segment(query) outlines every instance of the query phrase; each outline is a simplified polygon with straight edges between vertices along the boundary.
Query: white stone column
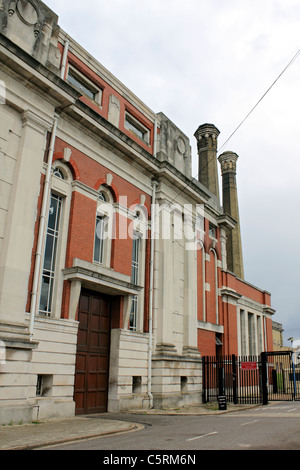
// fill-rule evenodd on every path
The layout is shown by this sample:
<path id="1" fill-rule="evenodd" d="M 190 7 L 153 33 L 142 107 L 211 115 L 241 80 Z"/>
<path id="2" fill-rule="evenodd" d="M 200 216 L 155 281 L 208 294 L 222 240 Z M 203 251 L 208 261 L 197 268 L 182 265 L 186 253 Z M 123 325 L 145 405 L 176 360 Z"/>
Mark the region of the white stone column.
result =
<path id="1" fill-rule="evenodd" d="M 22 118 L 23 128 L 15 170 L 13 186 L 11 192 L 1 257 L 0 274 L 0 303 L 1 321 L 18 322 L 24 322 L 26 304 L 28 292 L 28 285 L 34 237 L 34 231 L 37 213 L 37 207 L 46 141 L 46 133 L 51 127 L 51 122 L 46 121 L 29 110 L 23 113 Z"/>
<path id="2" fill-rule="evenodd" d="M 159 210 L 157 215 L 156 228 L 159 223 L 159 230 L 157 243 L 159 256 L 158 255 L 157 290 L 157 335 L 156 339 L 157 351 L 176 352 L 173 342 L 173 327 L 172 323 L 173 301 L 173 258 L 171 222 L 171 213 L 168 204 L 164 204 L 159 206 Z"/>
<path id="3" fill-rule="evenodd" d="M 183 354 L 198 354 L 197 341 L 197 245 L 195 231 L 193 228 L 193 223 L 191 217 L 185 217 L 184 226 L 185 247 L 184 258 L 184 324 L 183 347 Z"/>

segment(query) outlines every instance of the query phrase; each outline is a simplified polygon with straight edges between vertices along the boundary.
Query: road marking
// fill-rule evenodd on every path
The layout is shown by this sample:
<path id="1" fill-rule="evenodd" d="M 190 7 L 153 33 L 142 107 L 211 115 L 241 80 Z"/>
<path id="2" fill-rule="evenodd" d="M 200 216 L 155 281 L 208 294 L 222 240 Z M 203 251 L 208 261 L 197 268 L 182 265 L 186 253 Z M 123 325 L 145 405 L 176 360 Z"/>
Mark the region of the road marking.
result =
<path id="1" fill-rule="evenodd" d="M 252 420 L 254 421 L 245 422 L 247 423 L 243 423 L 239 426 L 245 426 L 251 424 L 252 424 L 258 421 L 259 420 Z"/>
<path id="2" fill-rule="evenodd" d="M 185 440 L 187 441 L 191 441 L 199 439 L 213 435 L 218 434 L 218 432 L 212 432 L 210 433 L 209 433 L 202 435 L 192 438 Z"/>
<path id="3" fill-rule="evenodd" d="M 297 408 L 294 408 L 287 411 L 288 412 L 292 412 L 297 410 Z"/>

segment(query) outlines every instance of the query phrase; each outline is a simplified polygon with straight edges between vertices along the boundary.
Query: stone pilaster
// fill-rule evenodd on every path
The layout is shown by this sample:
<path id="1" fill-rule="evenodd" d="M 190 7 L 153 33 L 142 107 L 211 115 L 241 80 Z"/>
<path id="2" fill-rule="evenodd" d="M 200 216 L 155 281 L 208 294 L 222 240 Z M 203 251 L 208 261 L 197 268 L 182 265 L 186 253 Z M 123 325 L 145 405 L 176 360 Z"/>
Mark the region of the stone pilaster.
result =
<path id="1" fill-rule="evenodd" d="M 31 264 L 31 257 L 34 238 L 34 227 L 36 219 L 37 202 L 40 191 L 40 184 L 46 140 L 46 132 L 51 128 L 52 124 L 29 110 L 22 114 L 22 135 L 20 139 L 14 176 L 14 183 L 12 187 L 6 221 L 6 228 L 0 261 L 0 308 L 2 321 L 19 322 L 24 322 L 24 318 L 28 289 L 28 282 Z"/>

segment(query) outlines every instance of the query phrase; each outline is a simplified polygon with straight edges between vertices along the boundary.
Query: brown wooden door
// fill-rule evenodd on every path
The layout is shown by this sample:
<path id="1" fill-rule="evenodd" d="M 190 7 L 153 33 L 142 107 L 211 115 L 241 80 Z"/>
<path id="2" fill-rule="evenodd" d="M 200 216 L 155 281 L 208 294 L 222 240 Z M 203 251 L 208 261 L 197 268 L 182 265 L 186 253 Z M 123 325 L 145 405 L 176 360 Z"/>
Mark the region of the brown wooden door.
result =
<path id="1" fill-rule="evenodd" d="M 109 297 L 87 291 L 83 291 L 80 298 L 78 315 L 79 323 L 75 376 L 74 397 L 76 409 L 76 414 L 80 414 L 99 413 L 107 411 L 109 359 L 111 320 L 111 303 Z"/>

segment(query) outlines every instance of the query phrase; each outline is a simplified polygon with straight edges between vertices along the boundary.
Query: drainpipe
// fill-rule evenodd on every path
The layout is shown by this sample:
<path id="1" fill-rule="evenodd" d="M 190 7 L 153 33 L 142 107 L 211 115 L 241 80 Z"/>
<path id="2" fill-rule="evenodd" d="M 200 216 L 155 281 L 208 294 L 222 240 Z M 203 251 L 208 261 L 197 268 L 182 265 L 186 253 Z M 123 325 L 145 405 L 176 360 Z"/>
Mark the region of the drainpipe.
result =
<path id="1" fill-rule="evenodd" d="M 67 59 L 69 47 L 69 41 L 70 40 L 66 39 L 64 49 L 61 68 L 61 72 L 60 76 L 62 80 L 63 79 L 65 78 L 65 74 Z"/>
<path id="2" fill-rule="evenodd" d="M 158 123 L 157 119 L 155 119 L 154 126 L 154 134 L 153 149 L 153 153 L 154 157 L 156 157 L 157 151 L 157 135 L 158 127 Z"/>
<path id="3" fill-rule="evenodd" d="M 34 321 L 35 317 L 38 293 L 38 287 L 40 271 L 40 267 L 42 254 L 42 248 L 44 236 L 45 226 L 47 211 L 50 188 L 50 183 L 55 141 L 56 137 L 57 127 L 59 115 L 55 114 L 53 122 L 51 139 L 48 157 L 47 169 L 45 178 L 41 212 L 39 224 L 38 239 L 37 247 L 34 270 L 33 284 L 31 296 L 30 321 L 29 326 L 29 330 L 30 338 L 32 339 L 34 327 Z"/>
<path id="4" fill-rule="evenodd" d="M 149 335 L 148 358 L 148 394 L 150 401 L 150 409 L 154 408 L 153 407 L 153 397 L 151 389 L 152 383 L 152 359 L 153 337 L 153 307 L 154 285 L 154 257 L 155 235 L 155 218 L 156 210 L 155 212 L 156 196 L 156 189 L 158 184 L 155 180 L 153 183 L 152 206 L 151 234 L 150 262 L 150 270 L 149 293 Z"/>

